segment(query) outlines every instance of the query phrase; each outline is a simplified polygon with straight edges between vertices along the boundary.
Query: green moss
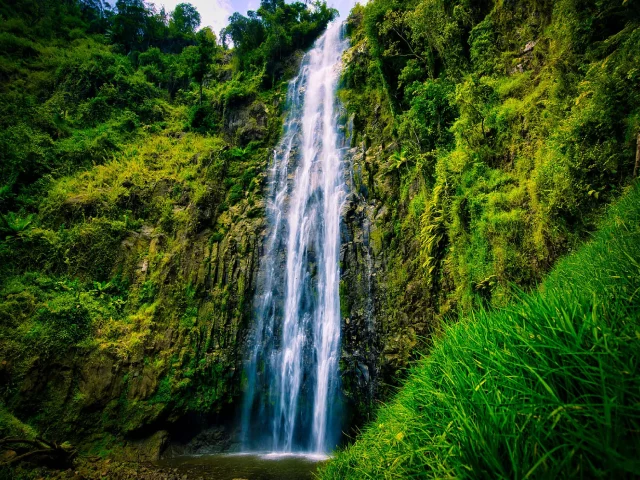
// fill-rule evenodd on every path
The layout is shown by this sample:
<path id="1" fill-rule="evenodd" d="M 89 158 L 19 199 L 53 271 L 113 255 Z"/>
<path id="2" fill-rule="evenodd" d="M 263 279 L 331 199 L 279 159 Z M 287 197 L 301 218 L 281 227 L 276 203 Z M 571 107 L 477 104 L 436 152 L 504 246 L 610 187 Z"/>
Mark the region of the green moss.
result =
<path id="1" fill-rule="evenodd" d="M 640 94 L 631 77 L 623 78 L 620 71 L 638 72 L 638 61 L 629 52 L 639 33 L 637 11 L 624 6 L 629 23 L 620 22 L 614 2 L 605 2 L 600 8 L 589 2 L 578 6 L 571 2 L 537 3 L 529 9 L 521 3 L 455 3 L 450 6 L 430 0 L 415 3 L 378 0 L 354 10 L 348 22 L 352 46 L 347 53 L 341 96 L 354 123 L 354 129 L 374 142 L 365 145 L 366 157 L 358 168 L 369 173 L 369 188 L 393 214 L 378 224 L 371 234 L 374 250 L 395 257 L 399 245 L 422 245 L 424 270 L 412 271 L 416 247 L 407 247 L 397 260 L 415 275 L 424 275 L 426 283 L 433 287 L 429 305 L 439 318 L 455 304 L 467 310 L 482 304 L 504 305 L 512 283 L 528 288 L 539 282 L 561 253 L 575 247 L 593 228 L 604 206 L 617 196 L 629 181 L 634 153 L 634 138 L 640 106 Z M 584 26 L 595 18 L 608 25 L 602 35 Z"/>
<path id="2" fill-rule="evenodd" d="M 476 310 L 458 322 L 445 326 L 442 336 L 436 339 L 429 355 L 418 363 L 393 401 L 380 409 L 374 422 L 369 425 L 356 442 L 338 453 L 322 470 L 322 479 L 437 477 L 478 478 L 510 478 L 524 476 L 549 479 L 575 475 L 575 471 L 586 477 L 628 477 L 638 473 L 638 440 L 633 436 L 638 424 L 639 379 L 633 373 L 637 367 L 640 300 L 637 294 L 640 283 L 640 188 L 638 184 L 611 209 L 592 241 L 558 263 L 536 293 L 522 294 L 505 309 Z"/>
<path id="3" fill-rule="evenodd" d="M 16 437 L 24 439 L 34 439 L 38 436 L 36 430 L 32 427 L 22 422 L 9 412 L 4 405 L 0 404 L 0 434 L 3 438 L 12 437 Z"/>

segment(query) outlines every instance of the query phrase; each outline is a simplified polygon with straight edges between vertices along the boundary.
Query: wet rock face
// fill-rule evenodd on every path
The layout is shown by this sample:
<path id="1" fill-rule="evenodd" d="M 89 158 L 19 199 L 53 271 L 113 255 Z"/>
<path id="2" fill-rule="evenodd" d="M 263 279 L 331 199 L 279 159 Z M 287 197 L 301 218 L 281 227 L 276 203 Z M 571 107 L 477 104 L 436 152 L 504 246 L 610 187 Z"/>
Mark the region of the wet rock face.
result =
<path id="1" fill-rule="evenodd" d="M 73 270 L 53 257 L 51 271 L 28 277 L 19 293 L 0 291 L 0 381 L 4 380 L 0 400 L 14 416 L 47 434 L 52 441 L 70 441 L 75 445 L 99 445 L 115 456 L 131 457 L 138 449 L 145 458 L 152 458 L 145 443 L 162 430 L 173 438 L 185 417 L 196 413 L 215 425 L 219 412 L 232 413 L 229 406 L 240 403 L 245 337 L 252 318 L 256 277 L 264 230 L 263 174 L 272 151 L 270 137 L 247 153 L 227 155 L 233 147 L 220 138 L 205 140 L 191 133 L 178 138 L 153 139 L 164 145 L 138 161 L 143 171 L 124 181 L 113 171 L 103 187 L 109 201 L 85 193 L 81 183 L 64 194 L 74 201 L 61 200 L 48 220 L 52 227 L 40 236 L 54 236 L 62 224 L 90 228 L 91 237 L 80 246 L 87 251 L 84 264 Z M 21 326 L 56 326 L 45 332 L 58 342 L 49 350 L 28 344 L 28 335 L 12 341 Z M 105 243 L 100 282 L 94 280 L 92 270 L 84 269 L 96 256 L 91 247 L 115 223 L 121 229 Z M 60 336 L 57 322 L 68 327 L 70 317 L 84 328 L 77 337 Z M 277 109 L 272 109 L 269 123 L 278 123 Z M 85 215 L 101 215 L 100 223 Z M 165 440 L 153 443 L 162 451 Z M 190 435 L 207 426 L 198 424 Z M 77 258 L 75 249 L 65 254 Z M 34 277 L 41 283 L 29 284 Z"/>
<path id="2" fill-rule="evenodd" d="M 259 101 L 255 101 L 250 103 L 248 102 L 242 105 L 229 108 L 225 115 L 225 134 L 236 141 L 241 145 L 245 145 L 252 141 L 256 141 L 263 140 L 267 134 L 268 108 L 265 104 Z"/>
<path id="3" fill-rule="evenodd" d="M 199 221 L 207 227 L 201 231 L 180 231 L 171 239 L 156 225 L 145 225 L 137 232 L 133 232 L 122 242 L 117 267 L 128 280 L 135 298 L 139 295 L 145 299 L 126 306 L 130 313 L 127 322 L 117 325 L 118 331 L 109 330 L 109 324 L 98 329 L 93 344 L 77 351 L 62 363 L 35 362 L 21 383 L 17 402 L 20 414 L 25 417 L 45 405 L 49 410 L 64 412 L 63 416 L 53 416 L 42 419 L 69 439 L 78 441 L 105 430 L 113 434 L 142 438 L 129 443 L 122 455 L 134 461 L 155 459 L 167 443 L 168 433 L 158 440 L 154 431 L 170 428 L 187 412 L 216 413 L 240 395 L 244 337 L 251 315 L 258 250 L 264 225 L 262 217 L 248 218 L 240 204 L 207 222 Z M 212 230 L 212 225 L 225 224 L 226 234 L 221 236 Z M 153 292 L 147 298 L 140 292 L 153 285 Z M 197 212 L 190 212 L 194 219 L 199 216 Z"/>
<path id="4" fill-rule="evenodd" d="M 165 458 L 169 458 L 186 455 L 203 455 L 227 452 L 234 449 L 234 445 L 232 439 L 232 434 L 236 433 L 222 425 L 215 425 L 205 429 L 189 440 L 185 442 L 181 442 L 177 441 L 172 443 L 162 456 Z"/>
<path id="5" fill-rule="evenodd" d="M 117 398 L 120 394 L 121 384 L 115 381 L 117 369 L 112 358 L 105 355 L 96 355 L 87 360 L 80 373 L 79 389 L 85 397 L 85 405 L 93 407 L 98 407 L 105 406 L 111 398 Z"/>
<path id="6" fill-rule="evenodd" d="M 125 447 L 123 455 L 121 455 L 122 459 L 126 461 L 141 462 L 152 462 L 160 460 L 162 452 L 165 450 L 168 444 L 170 436 L 168 432 L 163 430 L 160 430 L 145 438 L 128 442 Z"/>
<path id="7" fill-rule="evenodd" d="M 185 402 L 190 410 L 215 410 L 238 395 L 242 368 L 242 342 L 245 328 L 250 318 L 257 250 L 263 221 L 259 218 L 249 219 L 240 217 L 229 224 L 229 232 L 217 242 L 212 240 L 213 232 L 207 229 L 195 236 L 184 236 L 170 254 L 157 262 L 153 262 L 153 239 L 149 239 L 149 255 L 138 259 L 136 275 L 140 277 L 135 283 L 144 285 L 148 278 L 158 278 L 160 289 L 158 295 L 166 307 L 156 310 L 145 334 L 145 340 L 120 367 L 120 382 L 126 383 L 126 397 L 133 403 L 146 402 L 158 419 L 176 413 L 174 405 Z M 187 285 L 190 290 L 185 298 L 177 290 L 178 285 Z M 184 312 L 180 318 L 174 318 L 170 311 L 176 307 Z M 196 392 L 209 390 L 206 398 Z M 162 405 L 162 409 L 156 411 L 157 404 Z M 148 269 L 142 268 L 148 260 Z"/>
<path id="8" fill-rule="evenodd" d="M 355 419 L 357 424 L 366 419 L 368 408 L 376 395 L 379 373 L 378 359 L 382 349 L 382 339 L 376 319 L 375 300 L 377 285 L 375 275 L 376 264 L 373 250 L 370 240 L 370 230 L 369 209 L 363 196 L 353 193 L 348 198 L 343 218 L 341 257 L 341 282 L 342 348 L 341 371 L 343 390 L 350 403 L 355 407 Z"/>
<path id="9" fill-rule="evenodd" d="M 366 145 L 362 144 L 348 150 L 345 161 L 350 169 L 349 195 L 343 212 L 341 262 L 342 354 L 341 363 L 342 388 L 351 408 L 351 422 L 355 427 L 370 419 L 374 401 L 388 398 L 394 385 L 401 379 L 414 354 L 420 338 L 429 337 L 432 318 L 423 281 L 415 266 L 416 250 L 415 239 L 396 230 L 397 218 L 403 214 L 394 210 L 397 188 L 392 179 L 379 173 L 379 165 L 388 153 L 379 147 L 365 149 Z"/>

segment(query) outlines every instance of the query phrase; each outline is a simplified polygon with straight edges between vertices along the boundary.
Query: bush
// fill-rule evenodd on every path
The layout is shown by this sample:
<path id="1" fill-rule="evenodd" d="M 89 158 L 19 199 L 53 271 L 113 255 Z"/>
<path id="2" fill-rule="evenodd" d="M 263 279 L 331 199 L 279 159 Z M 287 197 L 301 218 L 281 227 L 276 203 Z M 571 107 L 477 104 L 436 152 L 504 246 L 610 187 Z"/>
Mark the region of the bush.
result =
<path id="1" fill-rule="evenodd" d="M 324 479 L 399 478 L 567 478 L 576 476 L 588 478 L 630 478 L 640 473 L 638 428 L 640 424 L 640 379 L 637 375 L 640 317 L 640 188 L 637 184 L 611 211 L 593 241 L 559 263 L 537 293 L 522 295 L 510 307 L 499 310 L 478 310 L 460 322 L 446 327 L 442 337 L 437 339 L 430 354 L 418 364 L 394 401 L 379 410 L 377 418 L 354 444 L 340 452 L 321 472 Z"/>
<path id="2" fill-rule="evenodd" d="M 203 104 L 201 105 L 194 105 L 189 111 L 188 128 L 193 131 L 201 133 L 210 133 L 214 132 L 216 125 L 215 119 L 217 115 L 211 105 L 207 104 Z"/>

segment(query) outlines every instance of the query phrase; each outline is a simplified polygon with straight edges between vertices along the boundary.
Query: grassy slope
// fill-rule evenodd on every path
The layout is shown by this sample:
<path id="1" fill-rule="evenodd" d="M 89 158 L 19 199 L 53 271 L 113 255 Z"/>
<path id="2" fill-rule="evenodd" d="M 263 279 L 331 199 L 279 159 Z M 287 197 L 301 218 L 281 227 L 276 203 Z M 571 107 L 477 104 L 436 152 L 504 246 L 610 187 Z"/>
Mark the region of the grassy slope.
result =
<path id="1" fill-rule="evenodd" d="M 322 472 L 322 479 L 340 479 L 442 477 L 489 478 L 621 478 L 640 474 L 640 377 L 638 373 L 640 346 L 640 187 L 636 184 L 610 211 L 593 240 L 558 264 L 536 293 L 523 295 L 508 308 L 490 311 L 477 311 L 454 325 L 445 328 L 444 336 L 436 341 L 432 353 L 417 366 L 395 400 L 379 410 L 376 422 L 368 426 L 358 441 L 338 454 Z"/>
<path id="2" fill-rule="evenodd" d="M 354 274 L 356 259 L 343 260 L 341 300 L 346 324 L 343 329 L 343 375 L 358 378 L 359 363 L 366 364 L 374 386 L 344 381 L 348 396 L 367 419 L 371 402 L 387 399 L 393 385 L 405 378 L 405 371 L 443 318 L 483 307 L 503 307 L 511 303 L 514 284 L 527 291 L 540 284 L 560 257 L 578 248 L 593 232 L 608 204 L 616 200 L 631 181 L 640 122 L 640 3 L 614 0 L 501 1 L 467 0 L 372 0 L 353 9 L 347 23 L 352 47 L 346 52 L 340 94 L 353 128 L 353 178 L 358 205 L 351 211 L 364 211 L 370 225 L 370 242 L 362 241 L 361 255 L 373 258 L 372 286 L 359 290 L 351 286 L 368 275 L 366 267 Z M 371 305 L 375 319 L 375 338 L 368 338 L 364 314 Z"/>

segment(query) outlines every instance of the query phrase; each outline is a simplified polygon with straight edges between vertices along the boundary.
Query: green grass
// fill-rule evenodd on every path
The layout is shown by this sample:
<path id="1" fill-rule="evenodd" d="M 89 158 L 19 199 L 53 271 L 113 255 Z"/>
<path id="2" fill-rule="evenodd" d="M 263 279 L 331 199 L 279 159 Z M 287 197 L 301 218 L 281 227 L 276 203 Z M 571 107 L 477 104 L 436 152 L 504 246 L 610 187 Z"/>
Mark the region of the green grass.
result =
<path id="1" fill-rule="evenodd" d="M 367 427 L 356 442 L 342 451 L 321 472 L 322 479 L 419 478 L 627 478 L 640 476 L 640 185 L 638 184 L 610 209 L 594 238 L 579 250 L 559 262 L 535 294 L 522 294 L 506 309 L 477 311 L 444 329 L 430 353 L 416 367 L 394 400 L 379 410 L 376 421 Z"/>

